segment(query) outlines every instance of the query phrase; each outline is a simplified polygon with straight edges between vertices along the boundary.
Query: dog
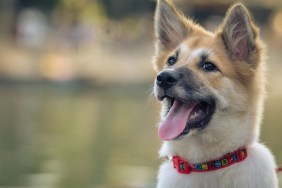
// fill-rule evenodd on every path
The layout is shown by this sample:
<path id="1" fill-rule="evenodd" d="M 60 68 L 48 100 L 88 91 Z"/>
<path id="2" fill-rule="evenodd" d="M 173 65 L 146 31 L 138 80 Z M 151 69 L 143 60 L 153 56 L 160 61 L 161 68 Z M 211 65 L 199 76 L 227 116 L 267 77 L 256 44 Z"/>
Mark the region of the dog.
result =
<path id="1" fill-rule="evenodd" d="M 265 96 L 265 49 L 259 35 L 259 30 L 246 7 L 240 3 L 235 4 L 228 10 L 224 19 L 215 32 L 210 32 L 190 19 L 186 18 L 176 7 L 171 0 L 158 0 L 155 13 L 155 24 L 156 45 L 153 61 L 154 68 L 158 72 L 154 84 L 154 95 L 161 103 L 161 118 L 158 128 L 158 135 L 164 142 L 160 151 L 160 156 L 166 158 L 159 170 L 157 188 L 274 188 L 278 188 L 278 180 L 275 170 L 276 166 L 274 158 L 269 149 L 258 140 Z"/>

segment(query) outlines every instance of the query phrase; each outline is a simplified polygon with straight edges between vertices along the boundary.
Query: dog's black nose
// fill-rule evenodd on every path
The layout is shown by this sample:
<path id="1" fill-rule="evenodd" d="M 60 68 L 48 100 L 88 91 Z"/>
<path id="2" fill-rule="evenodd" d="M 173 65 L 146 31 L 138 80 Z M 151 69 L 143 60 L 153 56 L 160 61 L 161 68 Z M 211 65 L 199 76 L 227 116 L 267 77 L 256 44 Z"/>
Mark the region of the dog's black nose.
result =
<path id="1" fill-rule="evenodd" d="M 174 85 L 178 82 L 178 75 L 175 71 L 171 70 L 166 70 L 161 72 L 157 75 L 156 80 L 156 82 L 158 86 L 164 89 L 167 89 Z"/>

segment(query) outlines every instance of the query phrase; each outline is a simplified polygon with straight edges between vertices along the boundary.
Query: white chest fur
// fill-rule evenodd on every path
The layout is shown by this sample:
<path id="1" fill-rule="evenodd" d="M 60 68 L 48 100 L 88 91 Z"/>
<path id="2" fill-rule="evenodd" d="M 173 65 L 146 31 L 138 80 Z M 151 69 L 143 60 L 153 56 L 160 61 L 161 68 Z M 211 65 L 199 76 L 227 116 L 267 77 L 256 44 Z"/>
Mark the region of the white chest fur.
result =
<path id="1" fill-rule="evenodd" d="M 159 179 L 158 183 L 157 188 L 228 188 L 278 188 L 277 182 L 277 177 L 274 170 L 276 166 L 273 157 L 268 149 L 264 145 L 257 143 L 247 147 L 248 153 L 248 158 L 241 162 L 225 168 L 214 171 L 201 173 L 194 172 L 190 174 L 180 174 L 174 169 L 171 161 L 168 161 L 163 164 L 160 169 L 158 179 Z"/>

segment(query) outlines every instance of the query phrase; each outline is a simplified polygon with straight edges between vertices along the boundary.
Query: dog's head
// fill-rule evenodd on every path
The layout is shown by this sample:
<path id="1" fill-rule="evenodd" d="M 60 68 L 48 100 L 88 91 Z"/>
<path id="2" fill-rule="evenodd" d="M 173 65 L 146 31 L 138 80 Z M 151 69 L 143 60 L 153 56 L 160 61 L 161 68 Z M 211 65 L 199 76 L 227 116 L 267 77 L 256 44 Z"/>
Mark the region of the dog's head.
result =
<path id="1" fill-rule="evenodd" d="M 253 21 L 247 9 L 241 4 L 236 4 L 231 7 L 222 23 L 215 33 L 207 31 L 197 24 L 183 16 L 176 8 L 170 0 L 158 0 L 155 16 L 156 48 L 156 53 L 153 62 L 158 73 L 155 80 L 154 93 L 157 98 L 162 102 L 162 107 L 161 122 L 159 128 L 159 136 L 164 140 L 169 141 L 171 140 L 182 141 L 189 137 L 202 138 L 211 141 L 219 140 L 223 141 L 225 137 L 242 139 L 242 143 L 248 140 L 253 140 L 257 136 L 256 132 L 262 110 L 262 105 L 264 93 L 263 48 L 259 36 L 258 30 Z"/>

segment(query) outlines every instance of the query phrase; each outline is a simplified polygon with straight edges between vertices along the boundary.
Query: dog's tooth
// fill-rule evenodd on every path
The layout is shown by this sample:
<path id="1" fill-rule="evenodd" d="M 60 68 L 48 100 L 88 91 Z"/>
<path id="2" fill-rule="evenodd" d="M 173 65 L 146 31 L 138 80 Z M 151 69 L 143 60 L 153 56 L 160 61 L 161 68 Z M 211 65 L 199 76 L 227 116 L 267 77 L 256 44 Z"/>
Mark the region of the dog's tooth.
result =
<path id="1" fill-rule="evenodd" d="M 191 116 L 190 120 L 191 119 L 194 119 L 199 115 L 198 112 L 194 112 Z"/>

